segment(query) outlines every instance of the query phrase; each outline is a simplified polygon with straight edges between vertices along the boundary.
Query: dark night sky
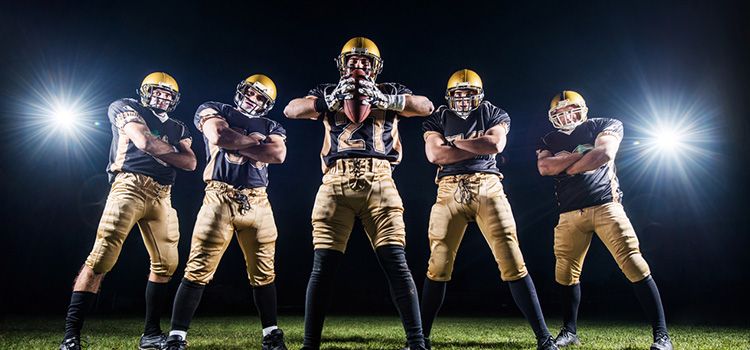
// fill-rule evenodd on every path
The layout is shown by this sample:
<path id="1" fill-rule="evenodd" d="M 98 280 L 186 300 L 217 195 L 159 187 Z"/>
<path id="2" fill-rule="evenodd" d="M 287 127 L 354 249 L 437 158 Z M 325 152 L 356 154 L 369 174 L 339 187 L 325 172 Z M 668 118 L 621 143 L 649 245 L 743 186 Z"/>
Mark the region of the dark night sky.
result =
<path id="1" fill-rule="evenodd" d="M 2 270 L 5 281 L 0 309 L 14 314 L 43 313 L 63 315 L 72 279 L 90 249 L 107 190 L 105 169 L 110 138 L 107 124 L 86 133 L 92 144 L 63 147 L 65 135 L 28 127 L 28 103 L 37 103 L 30 91 L 46 86 L 52 93 L 65 86 L 74 95 L 89 95 L 95 119 L 106 123 L 106 106 L 114 99 L 133 95 L 143 76 L 154 70 L 168 71 L 179 81 L 183 97 L 174 116 L 192 125 L 192 113 L 201 102 L 213 99 L 230 103 L 237 81 L 259 71 L 273 78 L 280 92 L 270 117 L 281 122 L 289 132 L 287 163 L 271 167 L 270 195 L 280 234 L 277 246 L 277 280 L 280 307 L 290 312 L 300 312 L 312 258 L 310 214 L 320 178 L 319 153 L 324 128 L 316 122 L 286 120 L 281 113 L 286 103 L 317 84 L 339 79 L 333 61 L 346 39 L 363 34 L 378 43 L 386 65 L 379 81 L 398 81 L 441 105 L 446 80 L 453 71 L 466 67 L 477 71 L 484 80 L 487 99 L 509 112 L 513 124 L 504 156 L 504 183 L 516 216 L 522 249 L 548 314 L 557 314 L 551 232 L 556 220 L 551 181 L 535 173 L 535 140 L 552 128 L 545 117 L 549 99 L 560 89 L 578 90 L 587 100 L 593 116 L 616 116 L 625 123 L 626 137 L 638 137 L 637 127 L 660 116 L 647 113 L 647 100 L 678 110 L 698 107 L 686 115 L 711 132 L 710 140 L 696 145 L 706 152 L 699 166 L 687 167 L 684 179 L 667 163 L 662 174 L 638 161 L 637 150 L 624 144 L 617 159 L 627 210 L 639 234 L 642 249 L 661 288 L 670 318 L 715 323 L 722 317 L 739 320 L 740 310 L 747 310 L 748 248 L 746 203 L 748 189 L 743 177 L 749 149 L 744 139 L 748 130 L 745 89 L 748 29 L 741 21 L 748 8 L 738 2 L 684 4 L 637 1 L 620 6 L 599 2 L 584 4 L 469 5 L 441 6 L 426 1 L 413 4 L 366 2 L 367 8 L 293 4 L 230 6 L 216 3 L 164 5 L 90 5 L 56 2 L 1 6 L 2 90 L 0 189 L 2 193 Z M 399 124 L 406 155 L 394 175 L 405 203 L 409 263 L 420 287 L 429 253 L 426 236 L 429 210 L 435 198 L 434 167 L 424 158 L 420 119 L 405 120 Z M 461 247 L 445 312 L 519 315 L 505 286 L 501 285 L 489 250 L 475 226 L 471 226 Z M 340 276 L 336 312 L 372 312 L 390 304 L 384 279 L 360 226 L 356 226 Z M 595 239 L 584 272 L 584 314 L 616 312 L 626 315 L 638 306 L 627 282 L 601 243 Z M 99 311 L 140 313 L 148 263 L 140 236 L 135 230 L 125 245 L 118 264 L 105 281 L 99 303 Z M 246 312 L 250 299 L 240 249 L 233 243 L 206 295 L 200 312 Z M 176 276 L 181 276 L 203 190 L 200 174 L 205 163 L 202 137 L 196 137 L 193 147 L 199 157 L 199 171 L 178 174 L 172 200 L 181 217 L 180 265 Z M 42 145 L 34 132 L 51 138 Z"/>

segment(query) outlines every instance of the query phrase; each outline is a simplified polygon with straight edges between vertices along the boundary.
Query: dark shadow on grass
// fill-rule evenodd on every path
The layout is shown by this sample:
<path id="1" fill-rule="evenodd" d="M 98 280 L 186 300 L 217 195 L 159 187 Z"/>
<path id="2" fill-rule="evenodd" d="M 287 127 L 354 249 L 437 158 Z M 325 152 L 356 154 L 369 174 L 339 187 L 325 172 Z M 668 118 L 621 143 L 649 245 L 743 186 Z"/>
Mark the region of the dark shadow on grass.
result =
<path id="1" fill-rule="evenodd" d="M 527 349 L 534 346 L 534 345 L 518 342 L 507 341 L 499 342 L 491 342 L 469 341 L 463 342 L 433 342 L 432 346 L 436 349 L 449 346 L 454 347 L 459 347 L 469 349 L 493 349 L 504 350 Z"/>

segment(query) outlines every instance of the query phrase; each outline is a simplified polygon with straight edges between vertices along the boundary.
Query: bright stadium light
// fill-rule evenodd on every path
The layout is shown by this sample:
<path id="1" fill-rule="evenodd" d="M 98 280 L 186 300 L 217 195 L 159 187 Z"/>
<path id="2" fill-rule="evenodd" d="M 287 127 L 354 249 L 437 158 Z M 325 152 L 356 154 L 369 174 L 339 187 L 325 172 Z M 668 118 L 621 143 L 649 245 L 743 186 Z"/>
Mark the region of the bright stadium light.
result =
<path id="1" fill-rule="evenodd" d="M 663 193 L 662 191 L 677 191 L 687 199 L 684 204 L 700 210 L 706 203 L 689 200 L 706 196 L 718 186 L 722 186 L 722 176 L 716 176 L 726 165 L 726 159 L 723 155 L 722 130 L 720 97 L 709 92 L 713 90 L 702 85 L 700 89 L 686 90 L 683 81 L 662 80 L 636 71 L 633 75 L 636 86 L 632 89 L 635 93 L 625 94 L 620 91 L 611 95 L 624 126 L 625 139 L 621 144 L 616 163 L 621 177 L 632 181 L 650 194 Z"/>
<path id="2" fill-rule="evenodd" d="M 645 143 L 653 147 L 645 149 L 650 152 L 663 152 L 669 155 L 676 155 L 688 145 L 688 141 L 686 135 L 688 131 L 679 129 L 675 127 L 659 126 L 657 129 L 650 133 L 649 138 Z"/>
<path id="3" fill-rule="evenodd" d="M 105 123 L 97 124 L 99 120 L 106 121 L 106 101 L 101 96 L 103 90 L 98 79 L 78 75 L 75 70 L 61 72 L 38 69 L 36 75 L 22 77 L 19 82 L 20 86 L 18 95 L 14 96 L 13 121 L 1 136 L 19 140 L 30 153 L 30 157 L 47 156 L 51 152 L 67 155 L 58 159 L 67 161 L 72 165 L 82 158 L 93 163 L 95 150 L 106 148 L 106 144 L 96 139 L 100 136 L 104 137 L 109 130 L 101 126 Z"/>

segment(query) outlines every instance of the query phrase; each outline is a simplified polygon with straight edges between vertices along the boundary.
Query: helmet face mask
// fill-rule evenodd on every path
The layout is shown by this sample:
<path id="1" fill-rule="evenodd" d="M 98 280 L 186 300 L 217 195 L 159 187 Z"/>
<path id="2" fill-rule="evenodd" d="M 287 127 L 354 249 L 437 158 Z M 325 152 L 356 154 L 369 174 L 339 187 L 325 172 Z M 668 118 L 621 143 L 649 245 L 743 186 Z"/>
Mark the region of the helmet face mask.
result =
<path id="1" fill-rule="evenodd" d="M 160 113 L 170 111 L 174 109 L 173 104 L 175 100 L 176 93 L 169 89 L 164 89 L 166 88 L 152 86 L 148 88 L 149 90 L 146 106 Z"/>
<path id="2" fill-rule="evenodd" d="M 268 113 L 273 107 L 275 102 L 273 98 L 267 94 L 258 82 L 249 82 L 245 79 L 237 85 L 237 87 L 234 102 L 239 111 L 251 117 L 259 117 Z"/>
<path id="3" fill-rule="evenodd" d="M 373 77 L 373 65 L 374 60 L 371 56 L 355 54 L 348 54 L 344 59 L 346 64 L 342 73 L 342 76 L 347 76 L 351 75 L 351 72 L 358 69 L 363 70 L 368 76 Z"/>
<path id="4" fill-rule="evenodd" d="M 476 72 L 468 69 L 462 69 L 453 73 L 449 78 L 446 90 L 445 98 L 449 107 L 455 114 L 464 119 L 468 118 L 471 112 L 478 108 L 482 102 L 484 97 L 484 93 L 482 80 Z"/>
<path id="5" fill-rule="evenodd" d="M 460 117 L 466 119 L 473 110 L 477 109 L 483 100 L 484 94 L 481 88 L 469 87 L 458 87 L 447 90 L 445 98 L 448 104 L 448 107 Z"/>
<path id="6" fill-rule="evenodd" d="M 137 92 L 140 98 L 140 104 L 151 109 L 158 113 L 170 112 L 174 110 L 179 103 L 180 97 L 179 88 L 174 78 L 168 74 L 163 72 L 155 72 L 146 76 L 142 82 L 140 87 Z"/>
<path id="7" fill-rule="evenodd" d="M 180 98 L 179 92 L 166 85 L 145 84 L 137 91 L 140 97 L 140 101 L 142 105 L 151 109 L 159 113 L 170 112 L 174 110 L 179 102 Z"/>
<path id="8" fill-rule="evenodd" d="M 555 107 L 548 112 L 550 121 L 555 128 L 565 131 L 571 131 L 587 120 L 587 115 L 588 109 L 584 103 L 567 100 L 560 100 Z"/>

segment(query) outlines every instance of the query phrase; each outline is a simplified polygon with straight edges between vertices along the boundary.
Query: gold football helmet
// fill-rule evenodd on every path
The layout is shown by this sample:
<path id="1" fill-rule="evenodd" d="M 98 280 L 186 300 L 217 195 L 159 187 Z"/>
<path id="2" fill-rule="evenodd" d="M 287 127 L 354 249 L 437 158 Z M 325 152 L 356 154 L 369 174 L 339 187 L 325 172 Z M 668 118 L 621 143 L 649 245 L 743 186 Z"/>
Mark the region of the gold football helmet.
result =
<path id="1" fill-rule="evenodd" d="M 340 55 L 335 58 L 336 63 L 341 75 L 343 76 L 347 74 L 347 61 L 349 56 L 356 55 L 360 55 L 365 56 L 371 59 L 371 68 L 369 73 L 373 80 L 382 72 L 383 62 L 378 48 L 374 42 L 367 38 L 363 37 L 355 37 L 346 42 L 341 51 Z"/>
<path id="2" fill-rule="evenodd" d="M 468 69 L 461 69 L 452 74 L 448 81 L 445 97 L 449 108 L 462 118 L 466 118 L 474 110 L 478 108 L 484 97 L 483 84 L 481 79 L 477 73 Z M 457 90 L 467 90 L 471 92 L 463 96 L 456 96 Z"/>
<path id="3" fill-rule="evenodd" d="M 554 96 L 550 104 L 550 108 L 548 113 L 549 119 L 555 128 L 568 131 L 573 129 L 587 120 L 587 114 L 588 110 L 584 98 L 577 92 L 569 90 L 565 90 Z"/>
<path id="4" fill-rule="evenodd" d="M 179 102 L 180 96 L 178 84 L 174 78 L 165 72 L 155 72 L 146 76 L 142 82 L 138 92 L 141 104 L 147 107 L 168 112 L 173 111 Z M 173 95 L 171 101 L 161 98 L 156 97 L 152 98 L 154 88 L 158 88 L 169 92 Z M 169 102 L 167 108 L 156 107 L 167 101 Z"/>
<path id="5" fill-rule="evenodd" d="M 234 103 L 240 111 L 254 117 L 265 115 L 273 108 L 277 94 L 276 86 L 270 78 L 262 74 L 254 74 L 243 80 L 237 85 L 236 92 L 234 99 Z M 260 99 L 256 98 L 252 99 L 247 95 L 254 93 L 260 95 Z M 263 99 L 262 104 L 256 101 Z"/>

